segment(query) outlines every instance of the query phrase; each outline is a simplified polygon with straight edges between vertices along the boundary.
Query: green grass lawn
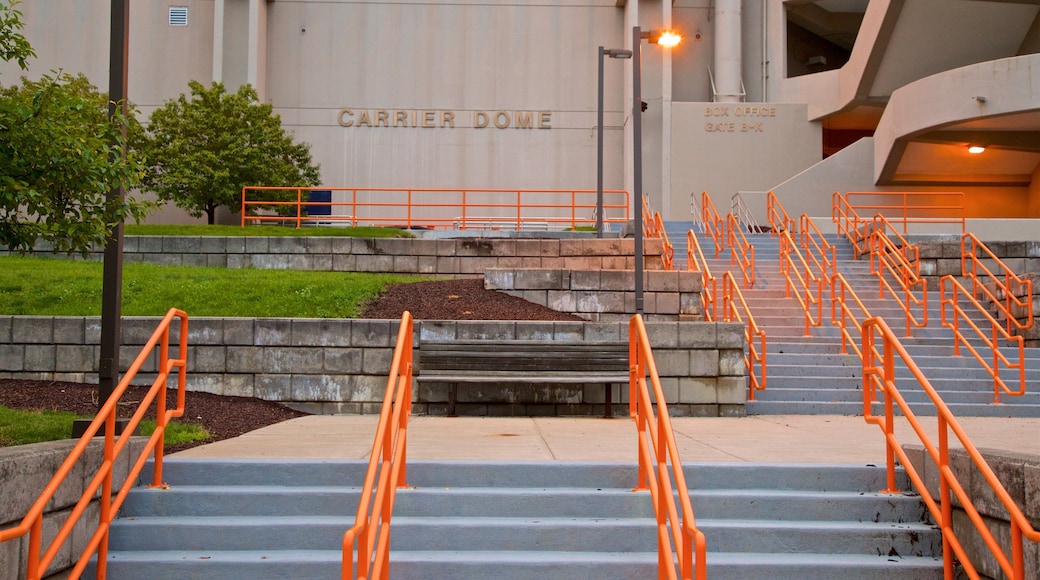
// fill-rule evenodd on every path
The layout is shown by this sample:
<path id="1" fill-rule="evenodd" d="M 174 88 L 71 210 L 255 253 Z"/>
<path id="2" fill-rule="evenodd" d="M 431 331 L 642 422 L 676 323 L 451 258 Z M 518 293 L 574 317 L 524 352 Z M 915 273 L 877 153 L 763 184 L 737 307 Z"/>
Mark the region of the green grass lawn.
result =
<path id="1" fill-rule="evenodd" d="M 172 306 L 183 310 L 191 316 L 232 317 L 354 318 L 358 316 L 365 303 L 374 299 L 390 284 L 423 280 L 419 277 L 376 273 L 330 272 L 211 268 L 128 263 L 124 265 L 122 315 L 127 316 L 163 316 Z M 57 259 L 18 257 L 0 257 L 0 268 L 5 274 L 0 280 L 0 315 L 66 316 L 97 316 L 101 314 L 102 263 Z"/>
<path id="2" fill-rule="evenodd" d="M 73 413 L 54 411 L 23 411 L 0 406 L 0 447 L 43 442 L 71 438 L 73 423 L 76 419 L 83 418 Z M 167 427 L 165 437 L 165 446 L 194 441 L 207 440 L 211 436 L 203 427 L 190 423 L 171 422 Z M 141 436 L 150 436 L 155 430 L 157 423 L 153 420 L 142 420 L 140 427 Z"/>
<path id="3" fill-rule="evenodd" d="M 364 237 L 368 238 L 405 237 L 409 238 L 414 237 L 410 232 L 398 228 L 382 227 L 310 227 L 296 228 L 291 226 L 252 225 L 244 227 L 232 225 L 181 225 L 149 224 L 133 225 L 127 224 L 125 228 L 124 235 L 161 236 L 225 236 L 229 237 L 242 236 L 305 237 Z"/>

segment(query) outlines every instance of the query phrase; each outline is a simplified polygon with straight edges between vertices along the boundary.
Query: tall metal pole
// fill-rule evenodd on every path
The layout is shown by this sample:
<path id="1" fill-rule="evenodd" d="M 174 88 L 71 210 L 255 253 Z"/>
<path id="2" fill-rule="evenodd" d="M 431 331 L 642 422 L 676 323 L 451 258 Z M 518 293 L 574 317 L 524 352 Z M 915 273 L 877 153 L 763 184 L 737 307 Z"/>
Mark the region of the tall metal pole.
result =
<path id="1" fill-rule="evenodd" d="M 637 314 L 642 314 L 644 309 L 643 290 L 643 237 L 642 192 L 641 125 L 642 106 L 640 84 L 641 48 L 642 34 L 639 26 L 633 27 L 632 46 L 633 72 L 633 107 L 632 111 L 633 127 L 633 190 L 635 226 L 634 230 L 635 288 L 635 309 Z"/>
<path id="2" fill-rule="evenodd" d="M 119 351 L 121 343 L 121 297 L 123 254 L 123 220 L 117 220 L 106 243 L 104 255 L 98 397 L 99 408 L 108 400 L 119 381 Z M 109 104 L 109 114 L 112 118 L 119 110 L 125 115 L 127 110 L 129 12 L 129 0 L 111 0 Z M 122 184 L 117 184 L 106 196 L 110 212 L 118 205 L 123 203 L 125 194 Z M 122 131 L 125 144 L 126 128 L 124 124 Z M 109 223 L 115 221 L 110 213 Z"/>
<path id="3" fill-rule="evenodd" d="M 597 238 L 603 238 L 603 153 L 604 145 L 603 140 L 604 104 L 604 47 L 599 45 L 598 52 L 598 106 L 597 129 L 597 195 L 596 218 L 596 228 Z"/>

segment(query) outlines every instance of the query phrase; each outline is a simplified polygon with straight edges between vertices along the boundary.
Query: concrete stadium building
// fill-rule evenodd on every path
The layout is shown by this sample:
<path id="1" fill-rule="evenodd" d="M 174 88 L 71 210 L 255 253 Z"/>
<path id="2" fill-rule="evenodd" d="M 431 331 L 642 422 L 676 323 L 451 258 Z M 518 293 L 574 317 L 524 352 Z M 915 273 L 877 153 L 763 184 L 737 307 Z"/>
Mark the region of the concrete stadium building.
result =
<path id="1" fill-rule="evenodd" d="M 707 190 L 721 209 L 737 191 L 749 197 L 773 190 L 792 215 L 828 216 L 834 191 L 963 191 L 969 218 L 1000 220 L 994 228 L 1004 239 L 1039 237 L 1027 220 L 1040 217 L 1040 2 L 1024 0 L 563 0 L 535 3 L 495 0 L 342 1 L 338 0 L 135 0 L 131 1 L 129 97 L 145 114 L 187 90 L 188 81 L 222 81 L 230 88 L 250 82 L 298 139 L 309 142 L 327 187 L 589 189 L 596 188 L 598 48 L 632 50 L 632 28 L 677 30 L 685 40 L 672 51 L 641 42 L 643 190 L 667 220 L 690 220 L 691 196 Z M 108 84 L 109 0 L 24 0 L 25 33 L 39 54 L 28 73 L 34 77 L 55 68 L 84 73 L 100 88 Z M 604 59 L 605 94 L 605 188 L 633 190 L 632 59 Z M 9 84 L 20 72 L 8 63 L 0 79 Z M 175 222 L 184 218 L 169 209 L 153 219 Z M 971 145 L 986 147 L 983 153 L 968 153 Z"/>

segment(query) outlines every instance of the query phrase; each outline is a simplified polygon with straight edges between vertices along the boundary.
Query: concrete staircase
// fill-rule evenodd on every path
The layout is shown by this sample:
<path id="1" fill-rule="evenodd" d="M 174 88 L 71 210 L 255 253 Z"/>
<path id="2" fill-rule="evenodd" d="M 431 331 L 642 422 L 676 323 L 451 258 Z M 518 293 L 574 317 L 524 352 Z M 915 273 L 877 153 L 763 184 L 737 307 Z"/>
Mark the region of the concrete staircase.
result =
<path id="1" fill-rule="evenodd" d="M 779 271 L 779 240 L 767 234 L 747 234 L 748 241 L 756 247 L 756 281 L 754 289 L 742 290 L 758 324 L 767 333 L 767 389 L 756 394 L 756 400 L 747 403 L 748 414 L 831 414 L 854 415 L 863 413 L 861 364 L 853 349 L 842 355 L 839 329 L 831 324 L 831 308 L 828 292 L 824 292 L 823 323 L 805 335 L 804 312 L 795 299 L 785 297 L 784 280 Z M 834 234 L 827 239 L 837 248 L 839 272 L 843 274 L 872 315 L 883 317 L 899 335 L 902 343 L 950 408 L 959 416 L 1040 417 L 1040 393 L 1035 390 L 1019 397 L 1001 395 L 1001 404 L 994 404 L 993 381 L 971 354 L 962 347 L 960 356 L 954 356 L 952 330 L 942 327 L 938 291 L 929 283 L 929 314 L 927 327 L 912 329 L 910 337 L 905 337 L 905 315 L 892 298 L 879 298 L 877 278 L 869 272 L 869 261 L 853 260 L 851 245 Z M 916 414 L 935 415 L 935 410 L 904 365 L 897 365 L 897 376 L 908 379 L 898 384 Z M 731 267 L 729 249 L 716 258 L 706 237 L 699 233 L 699 239 L 712 272 L 718 278 Z M 1026 384 L 1040 383 L 1040 348 L 1026 348 Z M 1002 376 L 1010 384 L 1018 376 L 1005 372 Z M 1006 355 L 1017 357 L 1017 351 L 1006 350 Z M 873 411 L 880 414 L 882 405 L 876 404 Z"/>
<path id="2" fill-rule="evenodd" d="M 637 473 L 634 464 L 538 463 L 418 462 L 409 464 L 409 489 L 399 490 L 393 521 L 391 565 L 393 579 L 649 578 L 657 575 L 655 525 L 648 492 L 632 492 Z M 342 533 L 352 524 L 365 465 L 359 462 L 290 462 L 181 460 L 173 457 L 164 464 L 168 489 L 134 488 L 112 530 L 107 576 L 112 579 L 149 577 L 232 578 L 338 578 Z M 884 470 L 873 466 L 707 464 L 686 466 L 697 523 L 707 536 L 709 577 L 714 579 L 799 578 L 941 578 L 941 540 L 918 497 L 912 494 L 883 495 Z M 901 472 L 900 486 L 910 489 Z"/>

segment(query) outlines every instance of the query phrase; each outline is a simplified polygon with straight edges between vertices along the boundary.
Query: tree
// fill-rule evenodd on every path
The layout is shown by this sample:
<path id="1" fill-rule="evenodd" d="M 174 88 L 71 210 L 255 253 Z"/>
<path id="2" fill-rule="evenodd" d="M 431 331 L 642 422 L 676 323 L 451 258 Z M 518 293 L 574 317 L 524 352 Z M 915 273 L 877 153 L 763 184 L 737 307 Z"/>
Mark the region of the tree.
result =
<path id="1" fill-rule="evenodd" d="M 192 81 L 190 98 L 183 94 L 153 112 L 139 146 L 149 160 L 149 167 L 143 183 L 163 201 L 171 201 L 197 218 L 205 212 L 210 224 L 214 223 L 216 207 L 238 208 L 243 187 L 260 185 L 277 186 L 313 186 L 320 182 L 319 168 L 312 163 L 308 144 L 294 142 L 292 135 L 282 129 L 280 118 L 269 104 L 259 103 L 256 91 L 249 85 L 242 86 L 234 93 L 227 93 L 222 83 L 214 83 L 207 89 L 200 82 Z"/>
<path id="2" fill-rule="evenodd" d="M 12 250 L 26 252 L 31 250 L 39 239 L 51 241 L 57 251 L 86 253 L 95 244 L 104 244 L 117 222 L 128 218 L 141 219 L 152 206 L 129 197 L 123 201 L 107 201 L 107 192 L 119 185 L 130 188 L 142 177 L 144 167 L 133 154 L 123 157 L 122 116 L 108 117 L 108 99 L 82 75 L 75 76 L 58 71 L 34 81 L 22 79 L 20 84 L 0 88 L 0 243 Z M 19 31 L 23 26 L 16 2 L 0 4 L 0 57 L 7 61 L 16 60 L 24 71 L 34 51 Z"/>

